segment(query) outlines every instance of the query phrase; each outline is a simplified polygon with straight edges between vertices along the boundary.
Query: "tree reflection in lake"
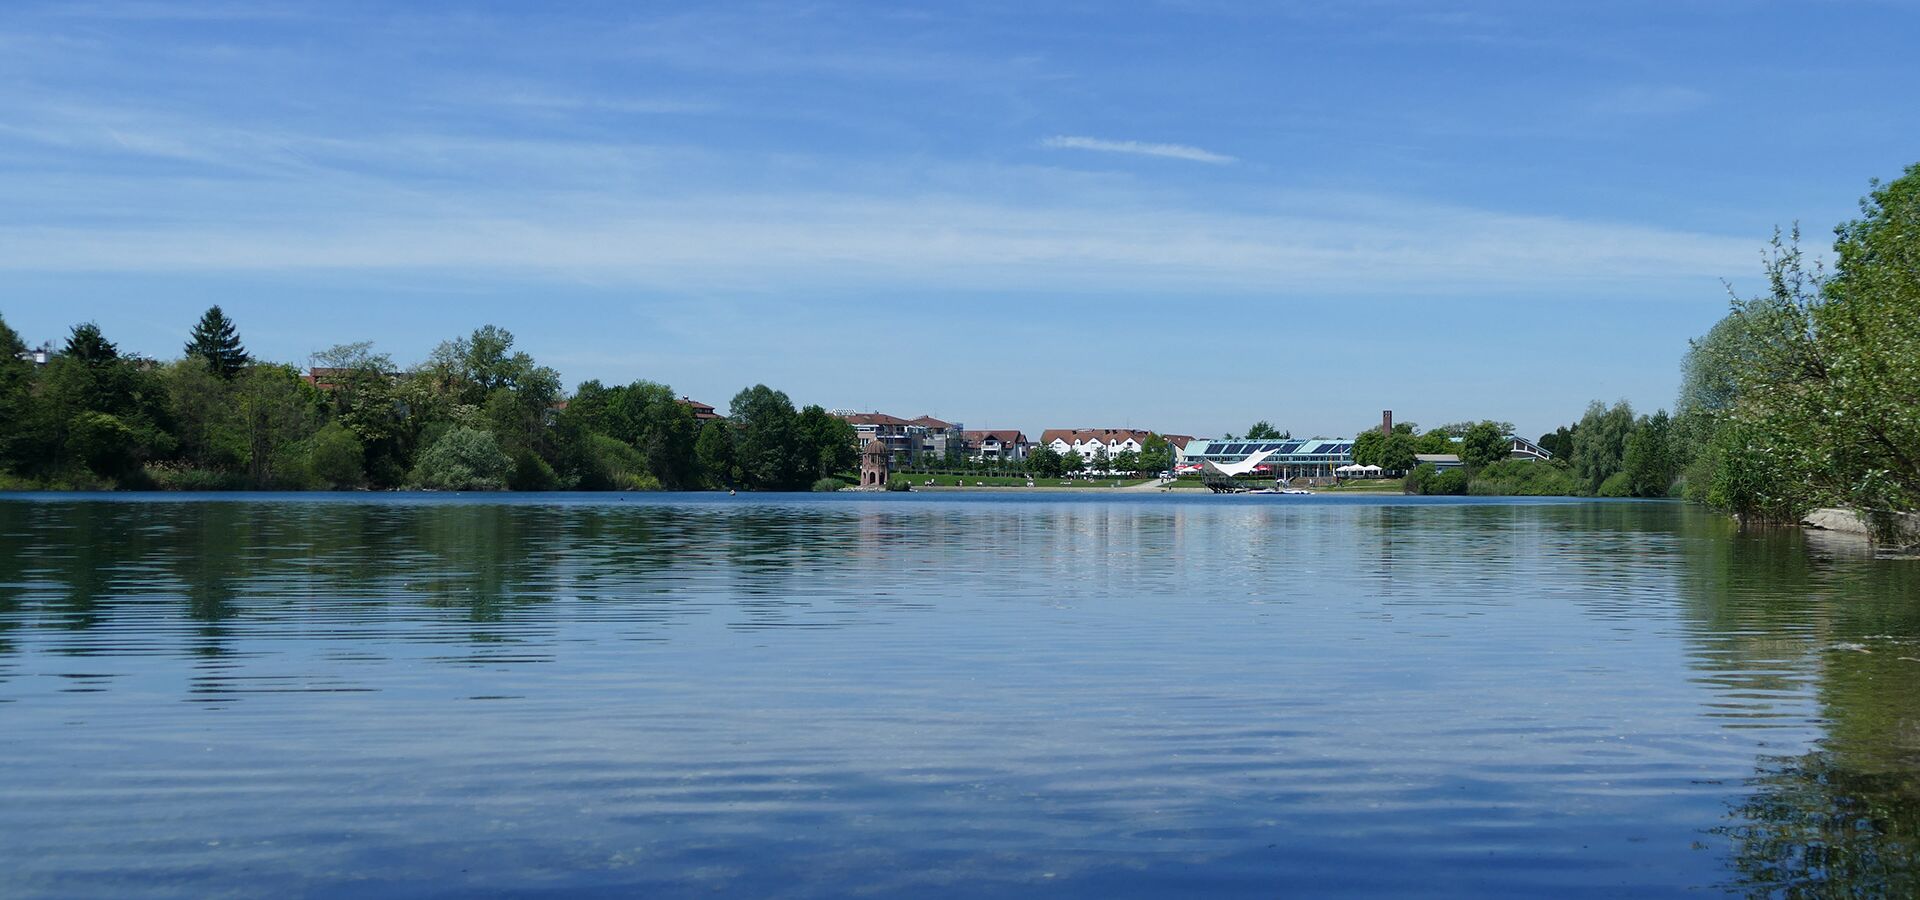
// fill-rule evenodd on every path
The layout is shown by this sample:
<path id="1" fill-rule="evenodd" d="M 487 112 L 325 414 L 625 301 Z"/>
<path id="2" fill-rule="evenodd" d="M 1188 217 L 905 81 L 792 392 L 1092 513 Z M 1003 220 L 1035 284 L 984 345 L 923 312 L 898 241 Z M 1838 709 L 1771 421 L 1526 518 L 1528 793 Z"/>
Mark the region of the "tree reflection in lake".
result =
<path id="1" fill-rule="evenodd" d="M 1773 702 L 1801 691 L 1797 672 L 1810 668 L 1823 734 L 1808 753 L 1763 757 L 1749 785 L 1753 793 L 1733 808 L 1729 823 L 1716 831 L 1732 841 L 1733 878 L 1728 887 L 1755 896 L 1826 897 L 1920 897 L 1920 639 L 1920 561 L 1876 558 L 1861 545 L 1787 530 L 1759 529 L 1747 533 L 1707 536 L 1694 542 L 1686 595 L 1713 648 L 1700 659 L 1722 692 L 1754 704 L 1741 711 L 1747 716 L 1770 716 Z"/>

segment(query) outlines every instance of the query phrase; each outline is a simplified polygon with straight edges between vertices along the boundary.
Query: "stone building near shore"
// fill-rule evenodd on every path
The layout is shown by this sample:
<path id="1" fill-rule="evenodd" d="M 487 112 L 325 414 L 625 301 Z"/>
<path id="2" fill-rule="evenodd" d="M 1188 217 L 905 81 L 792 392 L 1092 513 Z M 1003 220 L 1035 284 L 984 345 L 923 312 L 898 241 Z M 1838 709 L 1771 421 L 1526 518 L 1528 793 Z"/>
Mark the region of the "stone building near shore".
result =
<path id="1" fill-rule="evenodd" d="M 860 474 L 860 488 L 870 490 L 885 489 L 890 478 L 890 472 L 893 455 L 885 441 L 877 439 L 868 441 L 861 455 Z"/>

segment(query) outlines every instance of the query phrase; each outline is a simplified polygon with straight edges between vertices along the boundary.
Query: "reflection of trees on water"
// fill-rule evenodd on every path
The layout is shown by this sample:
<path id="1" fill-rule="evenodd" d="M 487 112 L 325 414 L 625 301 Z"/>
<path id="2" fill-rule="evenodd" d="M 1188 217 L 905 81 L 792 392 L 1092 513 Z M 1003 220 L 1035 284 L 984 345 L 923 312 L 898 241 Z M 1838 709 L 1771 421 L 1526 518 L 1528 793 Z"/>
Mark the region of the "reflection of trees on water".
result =
<path id="1" fill-rule="evenodd" d="M 1773 759 L 1762 765 L 1752 784 L 1756 792 L 1733 812 L 1742 823 L 1722 829 L 1734 842 L 1735 886 L 1755 896 L 1825 897 L 1920 897 L 1920 783 L 1910 770 L 1897 772 L 1863 770 L 1845 753 L 1818 751 L 1798 757 Z"/>
<path id="2" fill-rule="evenodd" d="M 1682 596 L 1695 627 L 1695 664 L 1726 697 L 1748 697 L 1749 715 L 1766 716 L 1766 696 L 1797 693 L 1810 672 L 1826 734 L 1810 753 L 1763 759 L 1748 785 L 1753 793 L 1731 811 L 1730 823 L 1717 830 L 1732 842 L 1732 888 L 1757 896 L 1920 896 L 1920 566 L 1911 561 L 1878 560 L 1859 552 L 1811 550 L 1799 532 L 1773 529 L 1726 535 L 1732 527 L 1715 521 L 1692 538 Z"/>
<path id="3" fill-rule="evenodd" d="M 559 600 L 580 603 L 577 613 L 634 631 L 655 631 L 719 612 L 740 628 L 784 624 L 835 625 L 863 609 L 922 605 L 928 599 L 918 573 L 947 566 L 953 554 L 976 554 L 986 565 L 1010 530 L 1044 532 L 1025 516 L 978 516 L 961 522 L 939 508 L 827 504 L 789 508 L 717 504 L 596 504 L 280 502 L 240 499 L 209 502 L 64 502 L 0 505 L 0 642 L 26 629 L 74 634 L 47 649 L 63 654 L 111 653 L 118 647 L 165 640 L 221 678 L 236 639 L 295 638 L 305 641 L 499 644 L 552 642 L 562 620 L 536 611 Z M 192 628 L 156 628 L 159 616 L 193 624 Z M 18 652 L 13 643 L 0 643 L 0 656 Z"/>
<path id="4" fill-rule="evenodd" d="M 446 631 L 422 632 L 421 622 L 446 621 L 421 612 L 452 611 L 473 626 L 462 638 L 479 643 L 550 635 L 551 624 L 514 613 L 564 598 L 630 600 L 671 596 L 680 576 L 726 554 L 730 533 L 711 515 L 691 515 L 673 507 L 562 507 L 504 504 L 280 503 L 242 502 L 66 503 L 0 504 L 0 529 L 8 550 L 0 557 L 0 638 L 28 627 L 84 633 L 89 637 L 54 647 L 64 653 L 112 652 L 116 633 L 144 643 L 154 640 L 154 616 L 167 615 L 197 623 L 189 634 L 188 654 L 211 659 L 228 655 L 227 644 L 238 630 L 311 639 L 446 640 Z M 651 623 L 665 624 L 674 617 L 653 615 Z"/>

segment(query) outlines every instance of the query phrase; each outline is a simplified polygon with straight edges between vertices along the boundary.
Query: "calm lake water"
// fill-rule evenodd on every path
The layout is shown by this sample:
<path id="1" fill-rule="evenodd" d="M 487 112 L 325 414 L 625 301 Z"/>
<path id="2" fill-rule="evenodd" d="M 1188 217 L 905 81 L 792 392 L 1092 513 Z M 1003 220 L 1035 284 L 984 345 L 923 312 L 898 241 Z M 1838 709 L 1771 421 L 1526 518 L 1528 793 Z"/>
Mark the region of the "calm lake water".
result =
<path id="1" fill-rule="evenodd" d="M 741 896 L 1647 896 L 1785 892 L 1914 895 L 1920 855 L 1920 565 L 1787 531 L 1742 534 L 1724 520 L 1678 504 L 1295 497 L 996 496 L 0 497 L 0 896 L 736 895 Z"/>

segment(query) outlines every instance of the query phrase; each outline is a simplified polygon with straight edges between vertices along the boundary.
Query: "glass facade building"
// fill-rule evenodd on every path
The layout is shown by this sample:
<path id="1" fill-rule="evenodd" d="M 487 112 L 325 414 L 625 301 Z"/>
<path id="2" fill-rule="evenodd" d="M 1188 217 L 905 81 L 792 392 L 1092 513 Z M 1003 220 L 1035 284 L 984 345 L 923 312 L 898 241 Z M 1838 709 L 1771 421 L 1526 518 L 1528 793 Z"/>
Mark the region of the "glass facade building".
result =
<path id="1" fill-rule="evenodd" d="M 1238 467 L 1248 464 L 1268 467 L 1261 474 L 1279 478 L 1310 476 L 1333 476 L 1336 468 L 1353 463 L 1352 452 L 1354 440 L 1349 438 L 1290 439 L 1261 441 L 1197 439 L 1189 443 L 1180 455 L 1182 463 L 1195 464 L 1205 461 L 1221 467 Z"/>

